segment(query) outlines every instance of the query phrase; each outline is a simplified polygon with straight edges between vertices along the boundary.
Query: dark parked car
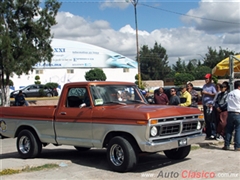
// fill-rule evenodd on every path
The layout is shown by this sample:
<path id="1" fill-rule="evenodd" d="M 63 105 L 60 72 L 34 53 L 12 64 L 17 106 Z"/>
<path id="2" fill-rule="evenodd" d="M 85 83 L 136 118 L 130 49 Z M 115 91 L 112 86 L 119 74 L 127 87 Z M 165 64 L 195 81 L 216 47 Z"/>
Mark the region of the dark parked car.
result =
<path id="1" fill-rule="evenodd" d="M 13 98 L 19 93 L 19 90 L 22 90 L 24 96 L 27 97 L 43 97 L 41 96 L 49 97 L 58 96 L 58 92 L 56 88 L 54 89 L 47 88 L 45 85 L 39 84 L 40 85 L 32 84 L 34 85 L 29 85 L 21 89 L 13 91 L 12 93 L 11 91 L 10 97 Z M 43 91 L 43 96 L 41 93 L 41 88 Z"/>

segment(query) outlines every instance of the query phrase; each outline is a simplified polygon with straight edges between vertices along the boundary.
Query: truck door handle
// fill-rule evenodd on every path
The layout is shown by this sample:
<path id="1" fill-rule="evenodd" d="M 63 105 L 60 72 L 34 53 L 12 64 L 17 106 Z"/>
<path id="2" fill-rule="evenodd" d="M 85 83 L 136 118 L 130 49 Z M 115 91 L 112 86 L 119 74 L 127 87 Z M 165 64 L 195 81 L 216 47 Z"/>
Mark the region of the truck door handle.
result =
<path id="1" fill-rule="evenodd" d="M 62 115 L 66 115 L 68 113 L 64 112 L 59 113 Z"/>

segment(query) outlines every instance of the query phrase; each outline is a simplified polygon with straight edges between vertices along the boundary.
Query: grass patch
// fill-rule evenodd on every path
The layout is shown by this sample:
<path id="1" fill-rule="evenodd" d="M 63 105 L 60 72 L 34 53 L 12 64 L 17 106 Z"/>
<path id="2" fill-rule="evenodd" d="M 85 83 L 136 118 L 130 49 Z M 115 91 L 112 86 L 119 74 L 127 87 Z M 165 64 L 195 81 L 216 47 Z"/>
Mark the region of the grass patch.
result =
<path id="1" fill-rule="evenodd" d="M 60 166 L 56 164 L 45 164 L 45 165 L 33 167 L 30 167 L 28 166 L 24 168 L 19 170 L 13 169 L 5 169 L 1 171 L 0 172 L 0 176 L 7 175 L 17 174 L 20 173 L 25 172 L 40 171 L 42 170 L 56 168 Z"/>
<path id="2" fill-rule="evenodd" d="M 196 150 L 202 148 L 199 146 L 191 146 L 191 150 Z"/>

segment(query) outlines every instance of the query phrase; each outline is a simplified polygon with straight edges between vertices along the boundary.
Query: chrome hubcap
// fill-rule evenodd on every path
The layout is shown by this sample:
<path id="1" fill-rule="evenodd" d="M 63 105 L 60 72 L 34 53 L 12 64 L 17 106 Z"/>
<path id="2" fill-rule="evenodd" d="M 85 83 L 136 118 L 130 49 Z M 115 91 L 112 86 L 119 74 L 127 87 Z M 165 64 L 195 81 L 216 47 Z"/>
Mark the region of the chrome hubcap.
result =
<path id="1" fill-rule="evenodd" d="M 19 141 L 19 147 L 20 151 L 24 154 L 27 154 L 30 150 L 30 139 L 26 136 L 22 136 Z"/>
<path id="2" fill-rule="evenodd" d="M 110 152 L 110 159 L 112 163 L 116 166 L 118 166 L 122 165 L 122 164 L 124 161 L 124 153 L 122 147 L 117 144 L 115 144 L 111 147 Z"/>

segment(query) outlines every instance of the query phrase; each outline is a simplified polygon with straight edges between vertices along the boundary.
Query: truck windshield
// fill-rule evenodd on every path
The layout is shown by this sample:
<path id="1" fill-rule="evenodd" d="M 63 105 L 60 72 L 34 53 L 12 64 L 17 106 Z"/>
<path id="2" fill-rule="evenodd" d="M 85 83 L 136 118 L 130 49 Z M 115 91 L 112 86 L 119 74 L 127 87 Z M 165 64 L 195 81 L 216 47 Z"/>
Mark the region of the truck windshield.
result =
<path id="1" fill-rule="evenodd" d="M 95 85 L 97 86 L 92 86 L 90 87 L 93 100 L 95 106 L 103 105 L 107 105 L 118 104 L 123 105 L 141 103 L 147 104 L 147 102 L 141 93 L 136 86 L 122 85 Z"/>

